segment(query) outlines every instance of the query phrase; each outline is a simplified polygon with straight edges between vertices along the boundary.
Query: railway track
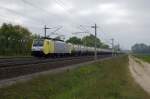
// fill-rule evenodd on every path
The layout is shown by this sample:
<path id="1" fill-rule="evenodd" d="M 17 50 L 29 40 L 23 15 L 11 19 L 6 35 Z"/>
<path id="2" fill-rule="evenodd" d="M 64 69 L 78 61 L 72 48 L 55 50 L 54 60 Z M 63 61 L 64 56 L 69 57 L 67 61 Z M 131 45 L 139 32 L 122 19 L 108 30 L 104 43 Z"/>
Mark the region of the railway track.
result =
<path id="1" fill-rule="evenodd" d="M 7 57 L 0 57 L 0 60 L 5 59 L 18 59 L 23 58 L 21 59 L 26 58 L 32 58 L 32 56 L 21 56 L 15 57 L 17 56 L 12 57 L 14 56 L 10 57 L 9 56 Z"/>
<path id="2" fill-rule="evenodd" d="M 3 57 L 5 58 L 0 57 L 0 63 L 2 63 L 14 61 L 19 61 L 24 60 L 22 61 L 35 59 L 34 57 Z"/>
<path id="3" fill-rule="evenodd" d="M 47 59 L 43 58 L 35 58 L 27 59 L 23 59 L 15 60 L 17 59 L 13 60 L 15 59 L 9 60 L 0 60 L 0 68 L 3 68 L 15 66 L 19 66 L 31 64 L 36 64 L 50 62 L 50 61 L 53 62 L 58 61 L 62 61 L 70 59 L 75 59 L 80 57 L 69 57 L 67 58 L 52 58 L 54 59 L 50 58 Z M 89 55 L 88 57 L 90 57 Z"/>
<path id="4" fill-rule="evenodd" d="M 23 75 L 30 74 L 37 72 L 39 72 L 52 69 L 62 67 L 71 65 L 80 63 L 93 60 L 93 56 L 83 56 L 79 57 L 70 57 L 66 58 L 50 59 L 40 59 L 34 58 L 28 59 L 22 60 L 24 59 L 18 60 L 11 60 L 6 62 L 6 60 L 2 61 L 1 59 L 0 62 L 1 60 L 0 65 L 0 80 L 7 79 L 7 78 L 11 78 Z M 110 55 L 100 55 L 102 56 L 98 56 L 98 58 L 110 57 Z"/>

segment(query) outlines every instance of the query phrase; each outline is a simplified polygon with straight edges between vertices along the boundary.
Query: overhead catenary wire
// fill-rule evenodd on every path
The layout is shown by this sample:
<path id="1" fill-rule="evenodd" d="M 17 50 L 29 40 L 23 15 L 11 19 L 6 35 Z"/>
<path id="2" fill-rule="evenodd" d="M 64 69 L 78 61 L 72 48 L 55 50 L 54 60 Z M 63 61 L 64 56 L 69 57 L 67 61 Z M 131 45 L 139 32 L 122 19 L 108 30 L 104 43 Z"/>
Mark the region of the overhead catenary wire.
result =
<path id="1" fill-rule="evenodd" d="M 112 43 L 111 42 L 110 39 L 105 39 L 104 36 L 106 36 L 106 32 L 105 33 L 101 26 L 101 32 L 100 33 L 101 35 L 103 35 L 103 36 L 101 36 L 101 38 L 106 41 L 103 42 L 108 43 L 109 45 L 111 44 L 112 45 Z M 86 28 L 91 28 L 91 26 L 88 26 L 88 25 L 79 25 L 82 26 L 82 28 L 86 29 Z M 110 38 L 111 38 L 111 37 Z M 109 40 L 109 41 L 108 40 Z"/>
<path id="2" fill-rule="evenodd" d="M 22 0 L 25 4 L 30 5 L 30 6 L 45 12 L 45 13 L 49 16 L 55 15 L 53 14 L 47 10 L 33 3 L 28 0 Z M 54 0 L 55 2 L 56 3 L 62 8 L 66 11 L 67 11 L 65 7 L 62 5 L 61 4 L 58 0 Z"/>
<path id="3" fill-rule="evenodd" d="M 42 22 L 41 24 L 40 21 L 35 19 L 35 18 L 28 16 L 24 14 L 11 9 L 4 7 L 0 6 L 0 7 L 2 10 L 6 10 L 6 11 L 16 15 L 17 17 L 20 16 L 24 18 L 28 18 L 29 19 L 37 23 L 40 23 L 40 25 L 46 24 Z M 31 6 L 39 9 L 46 12 L 46 13 L 50 13 L 49 12 L 40 7 L 37 6 L 31 3 L 26 0 L 22 0 L 23 2 Z M 9 22 L 15 22 L 13 20 L 9 20 L 7 17 L 7 19 L 4 17 L 2 18 Z M 33 26 L 31 27 L 38 28 L 40 27 Z M 58 27 L 53 27 L 56 28 Z M 26 17 L 24 17 L 24 16 L 25 16 Z M 30 23 L 31 23 L 31 22 L 30 21 Z"/>
<path id="4" fill-rule="evenodd" d="M 18 25 L 20 23 L 13 21 L 15 20 L 10 20 L 10 19 L 5 17 L 4 15 L 0 14 L 0 19 L 2 19 L 3 21 L 2 23 L 5 21 L 3 20 L 7 21 L 9 23 L 13 22 L 17 24 Z M 41 27 L 35 26 L 31 25 L 33 26 L 27 26 L 30 27 L 38 29 Z"/>
<path id="5" fill-rule="evenodd" d="M 30 5 L 30 6 L 40 10 L 42 11 L 49 16 L 55 15 L 53 14 L 47 10 L 33 3 L 28 0 L 22 0 L 25 4 Z M 64 11 L 66 11 L 68 15 L 72 17 L 72 15 L 65 7 L 64 2 L 62 5 L 62 1 L 58 0 L 54 0 L 54 2 L 60 6 L 60 7 L 64 9 Z M 70 21 L 72 24 L 72 26 L 75 22 L 74 23 L 71 19 Z"/>
<path id="6" fill-rule="evenodd" d="M 66 9 L 66 5 L 60 0 L 53 0 L 62 8 L 69 14 L 72 16 L 72 13 Z"/>
<path id="7" fill-rule="evenodd" d="M 23 2 L 35 8 L 43 11 L 49 15 L 51 15 L 53 14 L 43 8 L 38 6 L 39 5 L 36 5 L 28 0 L 22 0 Z M 65 13 L 66 11 L 67 13 L 70 17 L 71 19 L 73 17 L 71 12 L 66 9 L 66 5 L 60 0 L 54 0 L 55 3 L 59 5 L 57 6 L 59 6 L 64 9 Z M 76 23 L 75 22 L 71 20 L 70 21 L 72 25 Z"/>
<path id="8" fill-rule="evenodd" d="M 65 6 L 64 5 L 61 1 L 57 0 L 54 1 L 65 10 L 66 10 Z"/>
<path id="9" fill-rule="evenodd" d="M 39 9 L 48 14 L 48 15 L 53 14 L 51 13 L 47 10 L 33 3 L 28 0 L 22 0 L 23 2 L 37 9 Z M 66 8 L 65 4 L 60 0 L 54 0 L 55 2 L 67 12 L 71 15 L 71 14 Z M 39 23 L 39 20 L 36 20 L 35 18 L 25 15 L 26 17 L 26 18 L 34 20 L 34 21 Z M 17 14 L 15 10 L 15 12 L 9 11 L 10 12 L 14 13 L 21 16 L 24 16 L 24 14 L 22 13 L 17 12 Z M 85 28 L 86 31 L 84 32 L 90 32 L 86 29 Z M 87 26 L 85 27 L 89 27 L 91 26 Z M 9 10 L 10 10 L 10 9 L 9 8 Z M 42 22 L 42 24 L 43 24 L 43 23 Z"/>
<path id="10" fill-rule="evenodd" d="M 51 34 L 54 34 L 62 28 L 62 26 L 58 27 L 53 31 L 52 30 Z"/>
<path id="11" fill-rule="evenodd" d="M 38 9 L 42 11 L 46 14 L 48 15 L 46 16 L 51 16 L 52 14 L 53 13 L 51 13 L 47 10 L 37 5 L 36 5 L 33 3 L 27 0 L 22 0 L 23 2 L 24 3 L 31 6 L 32 7 Z M 54 15 L 55 14 L 53 14 L 53 15 Z"/>
<path id="12" fill-rule="evenodd" d="M 26 18 L 39 24 L 44 24 L 42 23 L 38 20 L 32 17 L 28 16 L 24 14 L 11 9 L 4 7 L 0 6 L 1 11 L 2 9 L 13 14 L 18 15 L 16 16 L 21 16 L 22 18 Z"/>
<path id="13" fill-rule="evenodd" d="M 90 31 L 82 25 L 80 25 L 80 27 L 83 31 L 84 29 L 86 33 L 90 33 Z"/>
<path id="14" fill-rule="evenodd" d="M 71 19 L 74 17 L 72 13 L 71 11 L 70 13 L 70 11 L 65 8 L 67 8 L 63 1 L 59 0 L 54 0 L 56 4 L 57 4 L 62 8 L 63 8 L 66 13 L 70 16 L 71 20 L 68 20 L 73 24 L 71 25 L 76 24 L 76 22 L 72 20 L 74 20 L 75 19 Z"/>

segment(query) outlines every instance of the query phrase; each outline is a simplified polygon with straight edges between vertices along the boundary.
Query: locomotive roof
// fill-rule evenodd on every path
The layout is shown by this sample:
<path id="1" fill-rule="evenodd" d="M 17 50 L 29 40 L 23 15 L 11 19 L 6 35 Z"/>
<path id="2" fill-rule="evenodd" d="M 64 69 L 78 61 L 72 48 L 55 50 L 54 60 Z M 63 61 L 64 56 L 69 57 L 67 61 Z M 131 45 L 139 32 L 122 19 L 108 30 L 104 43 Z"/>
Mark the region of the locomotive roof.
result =
<path id="1" fill-rule="evenodd" d="M 47 39 L 56 41 L 60 41 L 64 42 L 64 40 L 62 40 L 55 38 L 43 37 L 40 39 Z"/>

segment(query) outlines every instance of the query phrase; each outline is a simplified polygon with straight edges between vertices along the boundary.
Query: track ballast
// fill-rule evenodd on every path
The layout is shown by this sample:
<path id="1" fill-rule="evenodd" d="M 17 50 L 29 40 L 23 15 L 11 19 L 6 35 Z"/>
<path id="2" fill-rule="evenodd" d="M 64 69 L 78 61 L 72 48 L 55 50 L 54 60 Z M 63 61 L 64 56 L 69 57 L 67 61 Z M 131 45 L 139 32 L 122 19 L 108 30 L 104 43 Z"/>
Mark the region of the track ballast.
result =
<path id="1" fill-rule="evenodd" d="M 43 59 L 34 58 L 14 60 L 16 59 L 9 59 L 9 61 L 3 60 L 5 61 L 0 60 L 0 80 L 2 80 L 6 79 L 20 76 L 34 73 L 48 70 L 56 68 L 63 67 L 71 65 L 80 63 L 90 61 L 92 61 L 94 57 L 92 56 L 79 56 L 81 57 L 77 56 L 79 57 L 72 57 L 62 58 L 58 58 L 50 59 L 52 58 L 47 59 L 41 58 Z M 109 57 L 112 55 L 101 55 L 97 57 L 100 58 L 98 59 Z"/>

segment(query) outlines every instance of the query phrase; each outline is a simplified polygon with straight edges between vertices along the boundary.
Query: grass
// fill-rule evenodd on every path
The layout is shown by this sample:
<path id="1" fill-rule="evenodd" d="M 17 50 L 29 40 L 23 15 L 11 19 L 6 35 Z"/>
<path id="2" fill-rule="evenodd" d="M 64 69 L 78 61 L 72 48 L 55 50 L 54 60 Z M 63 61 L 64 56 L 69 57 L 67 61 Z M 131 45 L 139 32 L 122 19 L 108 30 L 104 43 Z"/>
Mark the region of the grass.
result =
<path id="1" fill-rule="evenodd" d="M 150 55 L 142 54 L 144 55 L 140 54 L 138 55 L 134 55 L 134 56 L 147 62 L 150 62 Z"/>
<path id="2" fill-rule="evenodd" d="M 22 83 L 18 83 L 12 86 L 0 89 L 0 99 L 150 99 L 150 96 L 139 87 L 134 81 L 130 75 L 128 68 L 128 60 L 127 56 L 124 56 L 116 58 L 109 60 L 108 60 L 101 62 L 97 62 L 93 64 L 90 64 L 84 67 L 79 67 L 79 68 L 61 73 L 55 74 L 51 74 L 44 76 L 37 77 L 30 81 Z"/>

